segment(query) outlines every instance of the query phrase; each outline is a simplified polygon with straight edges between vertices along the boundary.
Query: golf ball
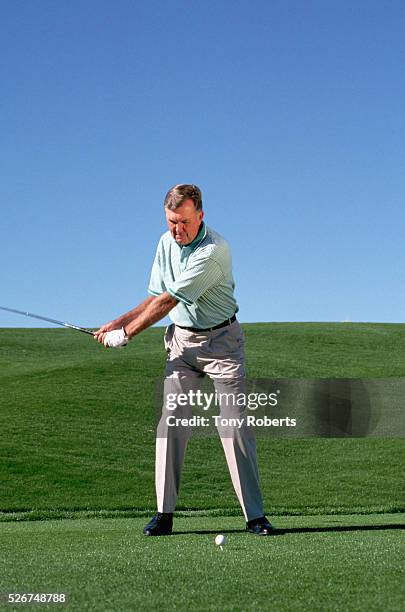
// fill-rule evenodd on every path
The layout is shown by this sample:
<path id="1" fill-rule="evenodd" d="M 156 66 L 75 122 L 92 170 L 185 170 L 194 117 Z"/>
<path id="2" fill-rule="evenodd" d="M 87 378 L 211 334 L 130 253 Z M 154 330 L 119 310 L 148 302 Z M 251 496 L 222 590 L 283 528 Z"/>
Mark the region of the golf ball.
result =
<path id="1" fill-rule="evenodd" d="M 220 534 L 216 536 L 215 540 L 215 544 L 220 547 L 222 548 L 225 544 L 226 540 L 225 536 L 221 534 Z"/>

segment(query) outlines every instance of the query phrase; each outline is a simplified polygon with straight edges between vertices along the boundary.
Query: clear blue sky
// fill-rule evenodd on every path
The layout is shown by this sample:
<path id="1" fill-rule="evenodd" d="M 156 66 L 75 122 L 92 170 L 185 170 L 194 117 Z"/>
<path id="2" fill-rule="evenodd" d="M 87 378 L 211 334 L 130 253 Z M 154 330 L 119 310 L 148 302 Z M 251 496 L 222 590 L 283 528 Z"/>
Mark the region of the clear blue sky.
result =
<path id="1" fill-rule="evenodd" d="M 246 0 L 164 1 L 108 0 L 3 0 L 0 9 L 0 99 L 1 305 L 24 309 L 83 325 L 98 325 L 131 308 L 145 297 L 151 264 L 160 234 L 165 230 L 162 200 L 168 188 L 178 182 L 196 182 L 203 190 L 207 224 L 223 234 L 231 244 L 241 321 L 376 321 L 399 322 L 404 321 L 405 145 L 405 2 L 401 0 Z M 0 327 L 35 326 L 35 321 L 0 312 Z"/>

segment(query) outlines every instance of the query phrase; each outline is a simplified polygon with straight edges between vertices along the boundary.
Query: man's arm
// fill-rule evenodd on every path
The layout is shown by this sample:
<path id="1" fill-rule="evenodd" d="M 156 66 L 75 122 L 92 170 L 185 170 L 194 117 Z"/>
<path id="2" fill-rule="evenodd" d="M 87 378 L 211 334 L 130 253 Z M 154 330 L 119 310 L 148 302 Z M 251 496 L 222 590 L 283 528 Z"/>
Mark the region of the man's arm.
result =
<path id="1" fill-rule="evenodd" d="M 163 318 L 177 305 L 178 301 L 167 292 L 165 292 L 151 299 L 143 310 L 136 318 L 132 319 L 128 324 L 124 326 L 127 337 L 131 338 Z"/>
<path id="2" fill-rule="evenodd" d="M 169 311 L 177 305 L 177 300 L 171 296 L 167 291 L 157 296 L 150 296 L 135 308 L 101 327 L 94 334 L 95 338 L 98 342 L 103 343 L 106 333 L 124 327 L 126 335 L 130 338 L 139 333 L 161 319 L 168 314 Z"/>
<path id="3" fill-rule="evenodd" d="M 143 302 L 131 310 L 111 322 L 115 326 L 110 329 L 119 329 L 126 326 L 143 312 L 150 303 L 156 299 L 156 296 L 148 296 Z"/>

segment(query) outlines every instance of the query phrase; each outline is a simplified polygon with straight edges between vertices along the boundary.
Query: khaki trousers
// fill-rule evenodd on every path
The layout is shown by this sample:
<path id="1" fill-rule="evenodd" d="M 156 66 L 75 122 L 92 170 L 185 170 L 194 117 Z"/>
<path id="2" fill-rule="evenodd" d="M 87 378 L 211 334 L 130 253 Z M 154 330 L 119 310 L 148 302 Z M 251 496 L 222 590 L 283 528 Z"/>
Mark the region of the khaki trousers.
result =
<path id="1" fill-rule="evenodd" d="M 245 368 L 243 332 L 239 323 L 236 321 L 228 326 L 209 332 L 194 332 L 182 329 L 172 324 L 166 330 L 164 342 L 167 353 L 167 360 L 164 385 L 164 401 L 162 415 L 157 428 L 156 445 L 156 463 L 155 480 L 158 512 L 170 513 L 174 511 L 179 490 L 181 473 L 188 440 L 191 434 L 191 428 L 168 426 L 167 398 L 175 396 L 168 394 L 184 394 L 197 389 L 207 374 L 213 382 L 217 394 L 228 393 L 227 397 L 238 397 L 238 394 L 245 393 Z M 250 428 L 245 425 L 241 427 L 217 426 L 220 436 L 232 482 L 246 520 L 250 520 L 263 516 L 264 512 L 260 489 L 256 455 L 256 445 L 253 433 Z M 241 418 L 245 412 L 245 407 L 232 402 L 221 400 L 219 404 L 221 418 Z M 172 407 L 169 414 L 177 418 L 191 418 L 193 408 L 188 404 Z"/>

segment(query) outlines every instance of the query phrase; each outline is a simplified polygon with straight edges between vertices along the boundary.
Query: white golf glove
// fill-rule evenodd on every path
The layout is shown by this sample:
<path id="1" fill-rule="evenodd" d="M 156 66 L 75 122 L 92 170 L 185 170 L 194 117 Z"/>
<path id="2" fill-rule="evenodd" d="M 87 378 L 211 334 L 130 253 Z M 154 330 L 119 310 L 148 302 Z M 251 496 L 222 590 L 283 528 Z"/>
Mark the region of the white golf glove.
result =
<path id="1" fill-rule="evenodd" d="M 104 339 L 103 343 L 105 347 L 116 348 L 126 346 L 128 342 L 128 338 L 125 333 L 124 328 L 121 329 L 110 331 L 106 333 Z"/>

